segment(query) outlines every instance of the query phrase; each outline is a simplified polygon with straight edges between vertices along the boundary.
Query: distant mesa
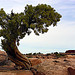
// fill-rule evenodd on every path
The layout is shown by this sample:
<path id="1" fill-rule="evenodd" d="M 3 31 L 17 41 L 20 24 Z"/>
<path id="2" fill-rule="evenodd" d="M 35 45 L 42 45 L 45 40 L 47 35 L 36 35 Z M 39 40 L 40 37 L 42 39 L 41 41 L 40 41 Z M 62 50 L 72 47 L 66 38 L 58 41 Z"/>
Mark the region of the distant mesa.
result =
<path id="1" fill-rule="evenodd" d="M 75 50 L 68 50 L 64 53 L 75 53 Z"/>

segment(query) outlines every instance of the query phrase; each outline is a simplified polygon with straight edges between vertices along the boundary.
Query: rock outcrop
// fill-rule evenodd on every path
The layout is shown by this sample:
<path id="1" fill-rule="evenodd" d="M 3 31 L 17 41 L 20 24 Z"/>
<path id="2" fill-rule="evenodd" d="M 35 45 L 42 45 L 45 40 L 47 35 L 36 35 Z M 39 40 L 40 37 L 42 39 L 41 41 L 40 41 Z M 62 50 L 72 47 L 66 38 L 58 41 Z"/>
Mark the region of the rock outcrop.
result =
<path id="1" fill-rule="evenodd" d="M 71 68 L 70 66 L 68 69 L 68 74 L 71 75 L 75 75 L 75 69 Z"/>
<path id="2" fill-rule="evenodd" d="M 7 58 L 8 60 L 6 52 L 2 51 L 0 51 L 0 66 L 3 65 L 5 65 L 7 62 Z"/>
<path id="3" fill-rule="evenodd" d="M 0 51 L 0 70 L 9 70 L 14 69 L 15 64 L 8 59 L 8 54 L 7 56 L 6 52 L 2 51 Z"/>
<path id="4" fill-rule="evenodd" d="M 4 69 L 6 67 L 10 69 L 11 68 L 13 68 L 14 69 L 16 65 L 12 62 L 13 61 L 8 60 L 8 57 L 6 53 L 7 52 L 1 51 L 0 52 L 0 69 Z M 29 58 L 31 62 L 32 66 L 37 65 L 41 63 L 42 63 L 41 60 L 42 59 L 34 58 Z M 2 66 L 6 66 L 3 68 L 1 68 Z"/>
<path id="5" fill-rule="evenodd" d="M 75 53 L 75 50 L 68 50 L 64 53 Z"/>
<path id="6" fill-rule="evenodd" d="M 67 55 L 66 57 L 62 58 L 55 59 L 53 58 L 48 58 L 50 59 L 44 58 L 46 59 L 38 58 L 29 58 L 32 64 L 32 68 L 34 68 L 38 70 L 39 71 L 35 74 L 38 75 L 45 75 L 43 74 L 48 75 L 75 75 L 75 69 L 74 71 L 75 67 L 75 55 Z M 14 69 L 15 64 L 9 60 L 8 61 L 8 56 L 7 55 L 4 51 L 0 51 L 0 71 L 3 71 L 5 69 L 6 70 L 10 70 Z M 29 73 L 32 73 L 29 75 L 33 75 L 32 72 L 29 71 Z M 18 75 L 20 74 L 18 71 Z"/>
<path id="7" fill-rule="evenodd" d="M 35 58 L 29 58 L 31 62 L 32 66 L 37 65 L 41 63 L 42 63 L 41 59 Z"/>
<path id="8" fill-rule="evenodd" d="M 58 59 L 42 59 L 42 63 L 34 66 L 34 68 L 36 68 L 40 73 L 40 71 L 47 75 L 69 75 L 68 72 L 68 68 L 70 67 L 74 69 L 75 69 L 75 59 L 71 58 L 71 59 L 64 58 L 60 58 Z M 55 62 L 56 61 L 58 62 Z"/>

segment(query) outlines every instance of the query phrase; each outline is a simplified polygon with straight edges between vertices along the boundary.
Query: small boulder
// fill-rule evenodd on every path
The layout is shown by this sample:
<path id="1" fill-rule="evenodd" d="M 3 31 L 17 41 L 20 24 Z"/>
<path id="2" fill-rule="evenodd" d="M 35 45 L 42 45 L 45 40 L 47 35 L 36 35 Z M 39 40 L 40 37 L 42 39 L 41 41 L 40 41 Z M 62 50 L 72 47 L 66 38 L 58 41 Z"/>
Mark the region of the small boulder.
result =
<path id="1" fill-rule="evenodd" d="M 31 62 L 32 66 L 37 65 L 41 63 L 42 63 L 41 59 L 35 58 L 29 58 L 29 59 Z"/>
<path id="2" fill-rule="evenodd" d="M 68 71 L 69 75 L 75 75 L 75 69 L 74 69 L 70 67 L 69 66 Z"/>

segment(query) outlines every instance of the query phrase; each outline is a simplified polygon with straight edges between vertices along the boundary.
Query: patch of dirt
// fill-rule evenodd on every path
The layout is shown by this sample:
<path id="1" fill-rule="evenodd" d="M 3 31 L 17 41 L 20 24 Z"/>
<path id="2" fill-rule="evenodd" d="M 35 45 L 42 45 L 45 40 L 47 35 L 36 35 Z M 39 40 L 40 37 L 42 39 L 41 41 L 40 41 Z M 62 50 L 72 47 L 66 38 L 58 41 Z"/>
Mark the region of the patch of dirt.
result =
<path id="1" fill-rule="evenodd" d="M 60 58 L 55 58 L 54 60 L 53 55 L 51 59 L 51 57 L 49 58 L 29 58 L 32 64 L 32 67 L 38 70 L 40 75 L 40 73 L 44 73 L 46 75 L 68 75 L 68 68 L 71 67 L 73 69 L 75 69 L 75 55 L 67 55 L 66 57 Z M 0 72 L 8 71 L 12 70 L 15 71 L 15 67 L 14 69 L 15 64 L 9 60 L 8 61 L 8 56 L 7 55 L 4 51 L 0 51 Z"/>

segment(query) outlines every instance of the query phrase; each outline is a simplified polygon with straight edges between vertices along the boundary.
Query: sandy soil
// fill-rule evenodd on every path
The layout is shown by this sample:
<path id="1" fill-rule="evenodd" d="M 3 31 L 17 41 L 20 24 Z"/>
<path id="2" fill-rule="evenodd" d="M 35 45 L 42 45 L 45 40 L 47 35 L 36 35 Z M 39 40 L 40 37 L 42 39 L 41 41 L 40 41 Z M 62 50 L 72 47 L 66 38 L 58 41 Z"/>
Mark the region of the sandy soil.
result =
<path id="1" fill-rule="evenodd" d="M 68 67 L 73 67 L 71 68 L 75 69 L 75 58 L 60 58 L 58 59 L 42 59 L 42 63 L 36 66 L 33 66 L 37 69 L 39 69 L 37 70 L 43 72 L 47 75 L 68 75 L 68 69 L 67 71 Z"/>
<path id="2" fill-rule="evenodd" d="M 38 59 L 34 58 L 31 58 L 31 62 L 34 63 L 32 65 L 34 66 L 32 67 L 37 69 L 37 70 L 42 72 L 46 75 L 68 75 L 68 70 L 66 70 L 70 67 L 74 69 L 75 69 L 75 55 L 66 55 L 68 56 L 56 59 L 52 57 L 48 58 L 49 59 L 45 58 L 36 58 Z M 0 75 L 33 75 L 31 71 L 27 71 L 23 70 L 25 71 L 21 70 L 23 71 L 19 70 L 14 70 L 14 68 L 15 64 L 9 60 L 8 60 L 7 56 L 5 52 L 0 51 Z"/>
<path id="3" fill-rule="evenodd" d="M 8 71 L 0 72 L 0 75 L 32 75 L 34 74 L 30 71 L 22 70 L 18 70 L 20 71 Z"/>

